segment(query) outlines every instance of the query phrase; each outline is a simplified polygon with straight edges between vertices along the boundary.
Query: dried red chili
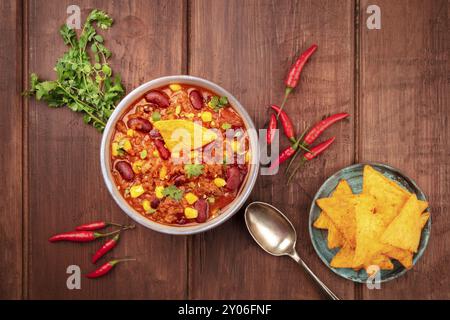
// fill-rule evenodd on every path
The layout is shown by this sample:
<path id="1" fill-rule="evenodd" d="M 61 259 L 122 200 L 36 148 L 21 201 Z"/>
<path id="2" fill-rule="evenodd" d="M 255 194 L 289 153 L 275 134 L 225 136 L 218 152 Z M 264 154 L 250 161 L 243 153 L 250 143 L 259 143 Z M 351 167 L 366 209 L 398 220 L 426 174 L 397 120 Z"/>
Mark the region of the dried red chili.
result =
<path id="1" fill-rule="evenodd" d="M 107 262 L 95 270 L 85 276 L 88 278 L 90 278 L 92 279 L 101 277 L 110 272 L 110 271 L 116 264 L 121 262 L 128 261 L 137 260 L 135 259 L 117 259 Z"/>
<path id="2" fill-rule="evenodd" d="M 295 130 L 293 124 L 291 120 L 285 111 L 282 111 L 281 108 L 275 105 L 271 105 L 271 107 L 277 114 L 280 119 L 281 122 L 284 130 L 285 135 L 294 143 L 296 142 L 295 134 Z"/>
<path id="3" fill-rule="evenodd" d="M 76 242 L 88 242 L 93 241 L 99 238 L 107 237 L 118 233 L 122 230 L 131 229 L 135 227 L 134 225 L 131 225 L 118 230 L 107 233 L 100 233 L 92 231 L 72 231 L 59 234 L 53 236 L 49 238 L 49 242 L 67 241 Z"/>
<path id="4" fill-rule="evenodd" d="M 276 114 L 271 114 L 267 131 L 266 138 L 267 144 L 269 145 L 271 144 L 273 140 L 275 135 L 275 131 L 277 128 L 277 119 L 275 115 Z"/>
<path id="5" fill-rule="evenodd" d="M 325 130 L 338 121 L 348 117 L 350 115 L 347 113 L 337 113 L 322 120 L 315 124 L 305 137 L 303 142 L 307 145 L 311 145 Z"/>
<path id="6" fill-rule="evenodd" d="M 98 222 L 94 222 L 86 224 L 81 225 L 76 227 L 75 230 L 78 231 L 93 231 L 105 228 L 109 226 L 125 227 L 122 225 L 110 222 L 100 221 L 96 221 Z"/>
<path id="7" fill-rule="evenodd" d="M 335 137 L 332 137 L 312 148 L 310 152 L 305 153 L 302 158 L 298 165 L 294 169 L 290 175 L 288 179 L 287 184 L 289 184 L 292 179 L 295 175 L 299 168 L 307 161 L 309 161 L 315 158 L 322 153 L 328 148 L 329 148 L 331 144 L 335 141 Z"/>
<path id="8" fill-rule="evenodd" d="M 317 50 L 318 46 L 314 44 L 300 55 L 293 65 L 289 71 L 285 81 L 286 86 L 284 99 L 280 107 L 281 111 L 283 109 L 288 96 L 292 91 L 298 84 L 301 72 L 304 66 L 313 53 Z"/>
<path id="9" fill-rule="evenodd" d="M 96 264 L 95 263 L 108 252 L 112 250 L 115 246 L 116 247 L 120 237 L 120 234 L 117 234 L 117 235 L 103 244 L 103 246 L 96 251 L 92 258 L 92 263 Z"/>

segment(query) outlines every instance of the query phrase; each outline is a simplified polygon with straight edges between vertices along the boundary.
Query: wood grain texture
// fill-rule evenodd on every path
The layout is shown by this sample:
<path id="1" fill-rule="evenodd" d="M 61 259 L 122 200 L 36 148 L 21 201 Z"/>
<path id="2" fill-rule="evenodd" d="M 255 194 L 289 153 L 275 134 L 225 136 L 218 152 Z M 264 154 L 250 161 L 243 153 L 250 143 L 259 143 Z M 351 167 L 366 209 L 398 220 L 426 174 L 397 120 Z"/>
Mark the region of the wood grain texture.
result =
<path id="1" fill-rule="evenodd" d="M 315 42 L 320 47 L 304 70 L 298 89 L 290 98 L 286 108 L 300 132 L 309 124 L 316 122 L 327 114 L 346 111 L 353 115 L 353 1 L 332 2 L 322 1 L 202 1 L 191 1 L 190 12 L 189 73 L 209 79 L 223 86 L 235 95 L 247 109 L 259 129 L 263 128 L 268 117 L 266 106 L 272 103 L 280 103 L 284 92 L 283 81 L 288 69 L 297 55 Z M 211 232 L 193 237 L 191 250 L 189 298 L 230 299 L 311 299 L 321 297 L 319 290 L 303 271 L 290 258 L 275 258 L 263 252 L 252 240 L 245 227 L 242 210 L 228 222 Z M 259 200 L 271 203 L 286 213 L 296 227 L 298 234 L 298 249 L 300 254 L 316 273 L 342 298 L 351 299 L 354 295 L 354 285 L 350 282 L 340 279 L 326 268 L 318 258 L 310 242 L 308 230 L 308 210 L 311 198 L 326 177 L 343 167 L 353 162 L 353 120 L 339 123 L 326 133 L 326 138 L 336 134 L 338 140 L 325 156 L 309 163 L 303 172 L 297 176 L 296 183 L 286 188 L 282 172 L 276 176 L 260 176 L 250 200 Z M 283 136 L 283 147 L 288 146 Z"/>
<path id="2" fill-rule="evenodd" d="M 56 298 L 61 299 L 137 299 L 178 299 L 186 296 L 186 238 L 159 234 L 140 226 L 135 230 L 124 233 L 117 248 L 110 257 L 134 256 L 139 260 L 117 266 L 117 270 L 100 281 L 82 279 L 81 290 L 67 290 L 66 285 L 66 268 L 71 264 L 80 265 L 83 274 L 96 268 L 90 262 L 91 255 L 99 246 L 101 241 L 90 244 L 75 244 L 67 243 L 49 244 L 46 239 L 55 232 L 69 231 L 78 224 L 100 219 L 122 223 L 132 223 L 115 204 L 104 186 L 100 169 L 99 153 L 101 136 L 96 130 L 83 124 L 81 116 L 65 108 L 54 110 L 32 99 L 29 109 L 29 149 L 30 231 L 29 298 L 36 299 Z M 159 76 L 170 74 L 180 74 L 183 70 L 183 59 L 184 1 L 83 1 L 78 3 L 82 10 L 82 22 L 92 8 L 101 8 L 110 14 L 115 20 L 112 30 L 103 33 L 107 45 L 113 53 L 112 64 L 114 70 L 119 70 L 128 92 L 142 83 Z M 29 71 L 38 73 L 43 79 L 52 79 L 56 76 L 52 70 L 58 57 L 66 50 L 57 30 L 67 18 L 66 9 L 73 1 L 29 1 Z"/>
<path id="3" fill-rule="evenodd" d="M 0 189 L 0 239 L 1 243 L 0 258 L 2 262 L 0 266 L 0 299 L 20 299 L 22 295 L 22 172 L 22 101 L 21 97 L 22 79 L 22 53 L 21 49 L 22 41 L 21 17 L 22 13 L 19 1 L 0 1 L 0 28 L 2 36 L 0 43 L 0 95 L 2 99 L 0 111 L 0 135 L 2 139 L 2 145 L 4 152 L 0 152 L 0 176 L 3 180 Z"/>
<path id="4" fill-rule="evenodd" d="M 423 256 L 416 266 L 404 276 L 394 281 L 382 285 L 381 290 L 363 290 L 363 297 L 369 299 L 450 299 L 450 279 L 447 275 L 450 253 L 448 242 L 450 227 L 450 218 L 448 214 L 448 204 L 450 200 L 450 172 L 449 153 L 450 149 L 448 69 L 448 1 L 377 1 L 377 5 L 381 7 L 382 23 L 381 30 L 368 30 L 365 25 L 366 17 L 365 10 L 372 2 L 363 0 L 361 4 L 361 38 L 360 117 L 360 144 L 359 153 L 361 161 L 375 161 L 384 162 L 399 168 L 415 180 L 429 198 L 432 220 L 432 229 L 429 245 Z"/>

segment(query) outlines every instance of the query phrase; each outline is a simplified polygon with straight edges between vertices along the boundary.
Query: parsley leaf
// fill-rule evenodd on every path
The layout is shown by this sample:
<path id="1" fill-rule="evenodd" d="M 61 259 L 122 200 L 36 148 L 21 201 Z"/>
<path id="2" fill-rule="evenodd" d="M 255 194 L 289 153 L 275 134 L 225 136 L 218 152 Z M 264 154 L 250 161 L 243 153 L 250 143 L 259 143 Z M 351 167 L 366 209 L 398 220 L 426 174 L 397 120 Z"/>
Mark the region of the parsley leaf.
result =
<path id="1" fill-rule="evenodd" d="M 204 165 L 200 164 L 187 164 L 183 166 L 187 177 L 190 178 L 194 176 L 198 176 L 202 174 L 203 173 Z"/>
<path id="2" fill-rule="evenodd" d="M 158 112 L 156 111 L 152 113 L 152 120 L 155 122 L 160 120 L 161 118 L 161 114 Z"/>
<path id="3" fill-rule="evenodd" d="M 59 32 L 65 44 L 69 46 L 69 50 L 58 59 L 55 68 L 57 79 L 52 81 L 41 81 L 35 73 L 30 74 L 30 89 L 23 94 L 30 96 L 35 96 L 37 100 L 41 100 L 47 103 L 49 107 L 59 107 L 66 106 L 73 111 L 83 113 L 83 121 L 94 126 L 98 131 L 103 131 L 107 121 L 114 109 L 116 104 L 125 93 L 119 75 L 112 76 L 113 72 L 108 63 L 111 53 L 105 46 L 103 37 L 97 33 L 94 24 L 99 28 L 104 30 L 109 28 L 112 24 L 112 19 L 102 11 L 93 9 L 88 16 L 79 37 L 74 30 L 69 28 L 66 24 L 61 27 Z M 93 56 L 95 60 L 92 64 L 90 56 Z"/>
<path id="4" fill-rule="evenodd" d="M 171 198 L 174 200 L 178 201 L 182 199 L 183 194 L 183 190 L 177 188 L 176 186 L 172 185 L 171 186 L 165 187 L 163 191 L 163 195 Z"/>

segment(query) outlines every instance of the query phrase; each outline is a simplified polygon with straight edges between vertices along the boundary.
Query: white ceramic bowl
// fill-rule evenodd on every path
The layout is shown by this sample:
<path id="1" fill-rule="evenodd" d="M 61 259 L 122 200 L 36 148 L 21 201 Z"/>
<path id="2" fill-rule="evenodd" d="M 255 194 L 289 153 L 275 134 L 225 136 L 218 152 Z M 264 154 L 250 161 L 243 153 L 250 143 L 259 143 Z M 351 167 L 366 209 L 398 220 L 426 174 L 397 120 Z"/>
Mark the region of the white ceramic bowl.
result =
<path id="1" fill-rule="evenodd" d="M 125 213 L 138 223 L 150 229 L 163 233 L 181 235 L 193 234 L 203 232 L 211 229 L 219 225 L 227 220 L 240 209 L 250 194 L 256 181 L 259 169 L 259 150 L 258 139 L 255 126 L 245 109 L 236 98 L 227 91 L 216 84 L 204 79 L 191 76 L 179 75 L 162 77 L 148 82 L 138 87 L 124 97 L 115 110 L 108 121 L 103 134 L 100 153 L 102 174 L 107 188 L 115 201 Z M 251 152 L 252 158 L 246 178 L 237 197 L 229 205 L 222 209 L 222 213 L 216 217 L 205 222 L 186 226 L 175 226 L 160 224 L 144 217 L 131 206 L 126 201 L 119 192 L 115 184 L 111 172 L 110 149 L 110 140 L 115 128 L 116 123 L 131 104 L 141 97 L 150 90 L 166 85 L 171 83 L 179 83 L 196 85 L 210 90 L 222 96 L 227 96 L 230 103 L 243 119 L 249 136 L 249 149 Z"/>

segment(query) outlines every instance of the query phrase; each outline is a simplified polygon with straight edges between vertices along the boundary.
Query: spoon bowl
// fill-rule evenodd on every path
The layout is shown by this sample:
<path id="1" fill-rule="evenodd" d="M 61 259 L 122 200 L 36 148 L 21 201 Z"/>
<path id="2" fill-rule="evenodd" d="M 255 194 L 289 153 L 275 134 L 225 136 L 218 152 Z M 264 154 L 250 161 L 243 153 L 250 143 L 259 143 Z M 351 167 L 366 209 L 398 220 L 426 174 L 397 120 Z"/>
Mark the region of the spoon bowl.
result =
<path id="1" fill-rule="evenodd" d="M 245 222 L 250 234 L 260 247 L 271 255 L 278 256 L 287 255 L 296 261 L 299 265 L 303 267 L 311 277 L 328 296 L 331 300 L 340 300 L 312 271 L 299 256 L 295 248 L 296 241 L 297 237 L 296 232 L 294 227 L 287 217 L 280 211 L 271 205 L 263 202 L 253 202 L 246 207 L 245 214 Z"/>
<path id="2" fill-rule="evenodd" d="M 283 213 L 271 205 L 263 202 L 253 202 L 245 209 L 245 221 L 248 229 L 253 238 L 258 244 L 263 249 L 270 254 L 275 256 L 288 255 L 295 247 L 297 237 L 295 229 L 292 224 Z"/>

